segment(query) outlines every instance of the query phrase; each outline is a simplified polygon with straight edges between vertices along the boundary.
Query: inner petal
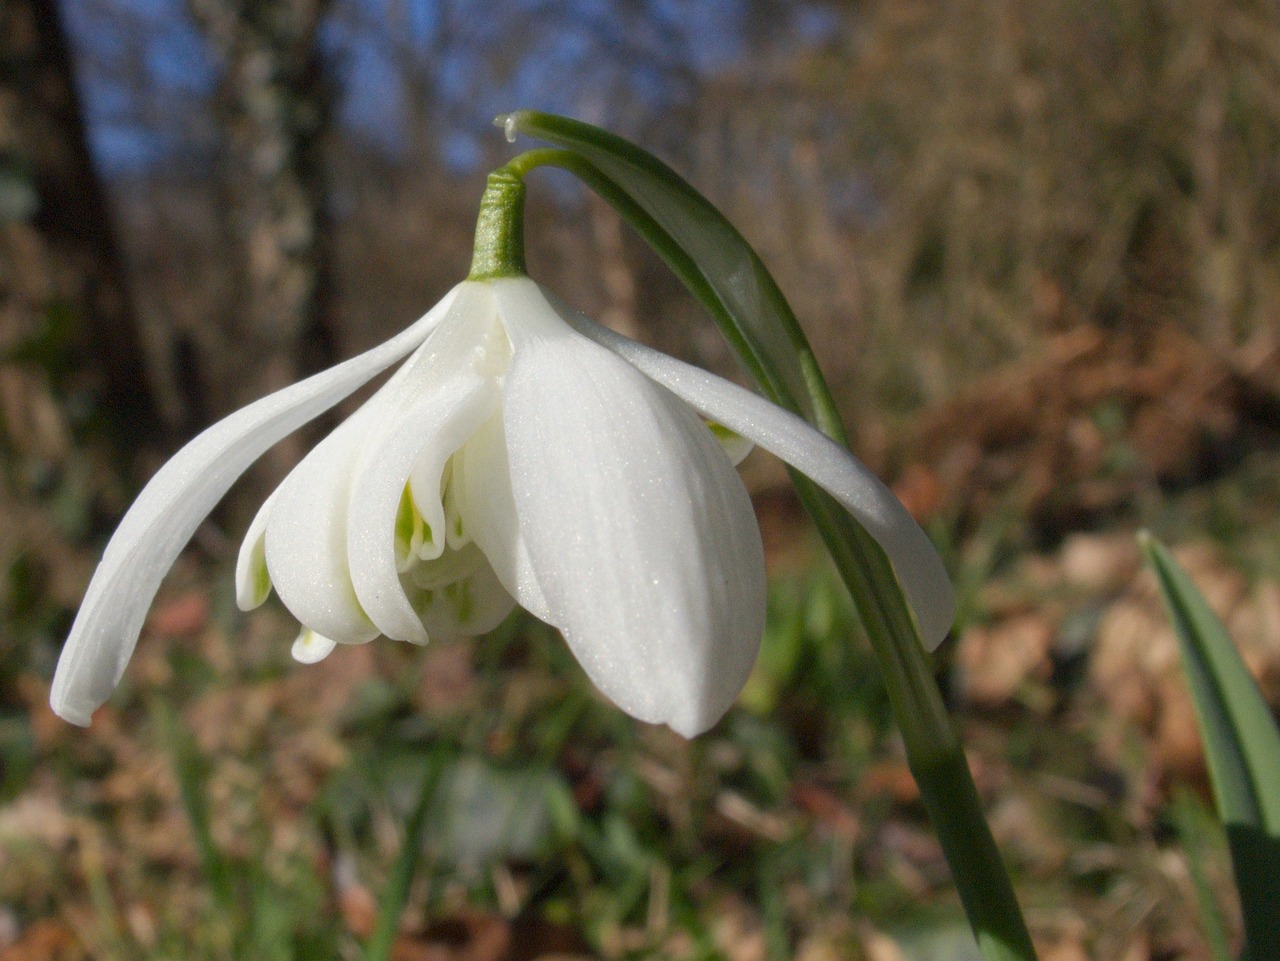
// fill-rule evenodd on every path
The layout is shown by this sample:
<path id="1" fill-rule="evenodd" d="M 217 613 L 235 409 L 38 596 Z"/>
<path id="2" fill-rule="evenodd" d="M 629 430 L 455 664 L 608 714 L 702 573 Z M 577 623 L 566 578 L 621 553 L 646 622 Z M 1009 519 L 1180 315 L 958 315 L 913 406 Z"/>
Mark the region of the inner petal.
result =
<path id="1" fill-rule="evenodd" d="M 307 664 L 313 664 L 322 660 L 330 654 L 336 646 L 336 642 L 331 639 L 318 634 L 310 628 L 303 627 L 299 635 L 292 645 L 291 656 L 300 663 Z"/>
<path id="2" fill-rule="evenodd" d="M 501 623 L 515 606 L 515 601 L 499 582 L 484 553 L 472 542 L 459 550 L 448 549 L 438 558 L 416 564 L 401 578 L 405 591 L 429 635 L 435 638 L 475 636 L 486 633 Z"/>
<path id="3" fill-rule="evenodd" d="M 274 492 L 262 505 L 246 532 L 237 560 L 236 579 L 236 594 L 238 607 L 244 611 L 253 610 L 265 602 L 272 588 L 265 552 L 266 529 L 276 497 Z"/>
<path id="4" fill-rule="evenodd" d="M 439 557 L 446 548 L 444 508 L 440 494 L 441 478 L 448 460 L 486 418 L 498 402 L 496 383 L 466 370 L 439 383 L 433 391 L 415 399 L 381 427 L 378 437 L 367 446 L 352 487 L 348 532 L 348 559 L 355 593 L 372 622 L 389 638 L 425 644 L 429 634 L 402 584 L 397 539 L 404 525 L 398 523 L 406 487 L 411 489 L 412 507 L 431 529 L 414 552 L 417 557 Z M 418 476 L 420 485 L 412 485 L 411 476 Z"/>
<path id="5" fill-rule="evenodd" d="M 534 572 L 520 528 L 512 488 L 502 411 L 498 408 L 453 458 L 452 467 L 454 499 L 465 530 L 484 553 L 502 585 L 528 611 L 545 622 L 554 625 L 552 615 Z"/>

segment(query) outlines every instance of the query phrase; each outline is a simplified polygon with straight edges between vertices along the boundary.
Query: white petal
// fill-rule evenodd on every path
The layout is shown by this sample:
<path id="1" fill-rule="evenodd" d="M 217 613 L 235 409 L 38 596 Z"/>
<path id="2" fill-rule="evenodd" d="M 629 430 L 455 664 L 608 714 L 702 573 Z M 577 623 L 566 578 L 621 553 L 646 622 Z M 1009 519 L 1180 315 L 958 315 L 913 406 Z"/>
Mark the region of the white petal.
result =
<path id="1" fill-rule="evenodd" d="M 554 625 L 554 621 L 529 559 L 528 550 L 521 534 L 512 489 L 502 412 L 498 411 L 478 429 L 462 450 L 457 453 L 453 464 L 454 492 L 459 513 L 473 541 L 482 549 L 502 585 L 527 610 L 543 621 Z"/>
<path id="2" fill-rule="evenodd" d="M 304 457 L 277 489 L 265 534 L 265 560 L 272 582 L 282 602 L 303 626 L 341 643 L 364 643 L 381 633 L 359 605 L 348 564 L 347 531 L 352 475 L 361 446 L 380 412 L 384 410 L 381 390 Z"/>
<path id="3" fill-rule="evenodd" d="M 318 634 L 309 628 L 303 627 L 298 637 L 293 644 L 291 650 L 291 656 L 301 664 L 312 664 L 317 663 L 329 655 L 336 648 L 336 642 L 329 638 Z"/>
<path id="4" fill-rule="evenodd" d="M 945 567 L 928 537 L 894 494 L 848 451 L 812 427 L 806 421 L 739 386 L 618 335 L 575 312 L 568 317 L 575 329 L 604 345 L 707 416 L 755 442 L 813 479 L 849 511 L 884 548 L 916 617 L 925 646 L 934 650 L 947 635 L 955 616 L 955 598 Z"/>
<path id="5" fill-rule="evenodd" d="M 439 479 L 446 461 L 489 415 L 497 403 L 497 384 L 472 372 L 462 372 L 436 385 L 433 391 L 416 399 L 380 428 L 378 440 L 367 445 L 351 490 L 351 508 L 346 538 L 351 579 L 363 610 L 380 631 L 393 639 L 425 644 L 430 637 L 403 588 L 396 560 L 395 541 L 396 516 L 410 473 L 421 463 L 424 474 L 435 473 L 435 499 L 425 504 L 414 498 L 419 510 L 443 533 L 444 517 L 439 495 Z"/>
<path id="6" fill-rule="evenodd" d="M 273 589 L 265 558 L 265 537 L 267 524 L 277 495 L 274 491 L 262 505 L 247 530 L 238 555 L 236 571 L 236 595 L 238 607 L 243 611 L 253 610 L 265 602 Z"/>
<path id="7" fill-rule="evenodd" d="M 53 711 L 74 724 L 88 725 L 92 712 L 110 696 L 131 656 L 147 611 L 163 577 L 203 519 L 240 474 L 269 447 L 330 407 L 418 346 L 444 316 L 456 295 L 456 290 L 407 330 L 376 348 L 247 406 L 207 429 L 171 458 L 145 487 L 118 526 L 91 581 L 60 658 L 51 693 Z"/>
<path id="8" fill-rule="evenodd" d="M 733 703 L 755 662 L 764 625 L 765 575 L 759 531 L 745 489 L 721 447 L 691 409 L 607 351 L 577 335 L 558 318 L 532 282 L 500 281 L 498 304 L 516 351 L 505 383 L 504 414 L 515 506 L 539 585 L 568 644 L 600 690 L 628 713 L 691 737 L 713 725 Z"/>

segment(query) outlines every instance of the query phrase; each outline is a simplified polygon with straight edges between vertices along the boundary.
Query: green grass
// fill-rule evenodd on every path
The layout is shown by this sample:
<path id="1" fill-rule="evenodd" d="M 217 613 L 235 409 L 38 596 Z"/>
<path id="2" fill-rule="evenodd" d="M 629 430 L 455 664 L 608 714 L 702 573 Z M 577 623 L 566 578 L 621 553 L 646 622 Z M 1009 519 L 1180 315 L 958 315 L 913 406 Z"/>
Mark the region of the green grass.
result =
<path id="1" fill-rule="evenodd" d="M 11 705 L 0 722 L 5 801 L 0 808 L 1 896 L 24 929 L 44 918 L 64 924 L 95 958 L 361 958 L 377 899 L 391 880 L 428 762 L 441 766 L 425 811 L 422 847 L 398 936 L 416 943 L 473 943 L 483 921 L 525 944 L 607 958 L 794 958 L 825 945 L 830 957 L 861 958 L 877 937 L 890 937 L 912 958 L 968 958 L 961 908 L 909 777 L 873 659 L 834 575 L 824 563 L 773 578 L 763 656 L 737 707 L 710 733 L 694 742 L 631 721 L 596 695 L 556 633 L 519 614 L 487 638 L 425 650 L 385 642 L 333 654 L 333 662 L 306 668 L 287 660 L 292 627 L 274 603 L 246 619 L 223 604 L 228 574 L 219 568 L 187 569 L 183 587 L 211 593 L 211 621 L 192 637 L 146 637 L 119 693 L 87 733 L 39 716 L 39 704 Z M 1139 731 L 1122 766 L 1098 746 L 1106 731 L 1085 678 L 1069 672 L 1048 682 L 1055 698 L 982 711 L 955 703 L 977 780 L 1035 932 L 1044 943 L 1075 936 L 1096 958 L 1121 957 L 1123 931 L 1141 930 L 1156 944 L 1200 943 L 1195 888 L 1169 872 L 1179 845 L 1158 799 L 1142 795 L 1150 761 Z M 16 805 L 34 798 L 77 825 L 68 838 L 5 831 Z M 1218 845 L 1205 860 L 1207 876 L 1220 881 L 1226 860 Z M 998 617 L 977 599 L 974 618 Z M 946 647 L 938 670 L 950 680 Z"/>

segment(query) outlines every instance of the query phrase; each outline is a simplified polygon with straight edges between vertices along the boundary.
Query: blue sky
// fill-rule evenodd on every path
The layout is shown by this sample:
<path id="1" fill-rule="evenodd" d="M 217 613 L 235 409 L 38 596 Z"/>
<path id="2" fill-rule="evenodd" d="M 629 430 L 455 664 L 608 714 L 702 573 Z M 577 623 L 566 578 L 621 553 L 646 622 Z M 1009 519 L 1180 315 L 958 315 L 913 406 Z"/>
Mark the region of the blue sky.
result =
<path id="1" fill-rule="evenodd" d="M 448 0 L 337 0 L 321 38 L 341 91 L 339 118 L 346 129 L 393 153 L 403 146 L 401 121 L 410 95 L 395 62 L 396 56 L 418 62 L 434 92 L 435 141 L 449 166 L 465 170 L 480 162 L 493 143 L 492 116 L 520 106 L 573 114 L 623 131 L 659 120 L 690 97 L 692 83 L 760 53 L 761 35 L 770 46 L 822 43 L 839 23 L 819 5 L 793 4 L 762 26 L 759 0 Z M 197 163 L 213 149 L 215 134 L 203 105 L 216 80 L 218 67 L 202 37 L 185 13 L 184 0 L 63 0 L 69 27 L 79 53 L 81 86 L 88 110 L 93 145 L 103 169 L 112 174 L 164 163 Z"/>

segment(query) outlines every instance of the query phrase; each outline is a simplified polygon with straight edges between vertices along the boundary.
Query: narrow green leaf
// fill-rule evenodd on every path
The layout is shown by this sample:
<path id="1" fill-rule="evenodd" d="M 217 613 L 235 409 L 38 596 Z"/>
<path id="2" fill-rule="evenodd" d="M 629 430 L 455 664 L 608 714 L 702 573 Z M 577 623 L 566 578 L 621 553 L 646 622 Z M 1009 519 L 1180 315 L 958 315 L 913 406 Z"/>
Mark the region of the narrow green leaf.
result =
<path id="1" fill-rule="evenodd" d="M 1266 703 L 1227 632 L 1196 587 L 1162 544 L 1144 532 L 1138 538 L 1155 576 L 1178 639 L 1204 745 L 1218 812 L 1225 828 L 1244 915 L 1246 940 L 1257 959 L 1267 956 L 1257 952 L 1270 950 L 1280 926 L 1280 732 Z"/>
<path id="2" fill-rule="evenodd" d="M 1212 961 L 1232 961 L 1225 928 L 1211 882 L 1203 867 L 1203 861 L 1210 841 L 1209 834 L 1217 829 L 1216 823 L 1211 825 L 1211 815 L 1187 790 L 1180 790 L 1173 799 L 1171 815 L 1185 853 L 1189 872 L 1196 897 L 1210 955 Z"/>
<path id="3" fill-rule="evenodd" d="M 383 891 L 375 928 L 365 948 L 364 961 L 387 961 L 392 957 L 400 918 L 407 902 L 415 873 L 421 858 L 426 821 L 442 774 L 451 752 L 447 747 L 442 746 L 435 749 L 426 759 L 415 805 L 406 823 L 403 843 Z"/>

